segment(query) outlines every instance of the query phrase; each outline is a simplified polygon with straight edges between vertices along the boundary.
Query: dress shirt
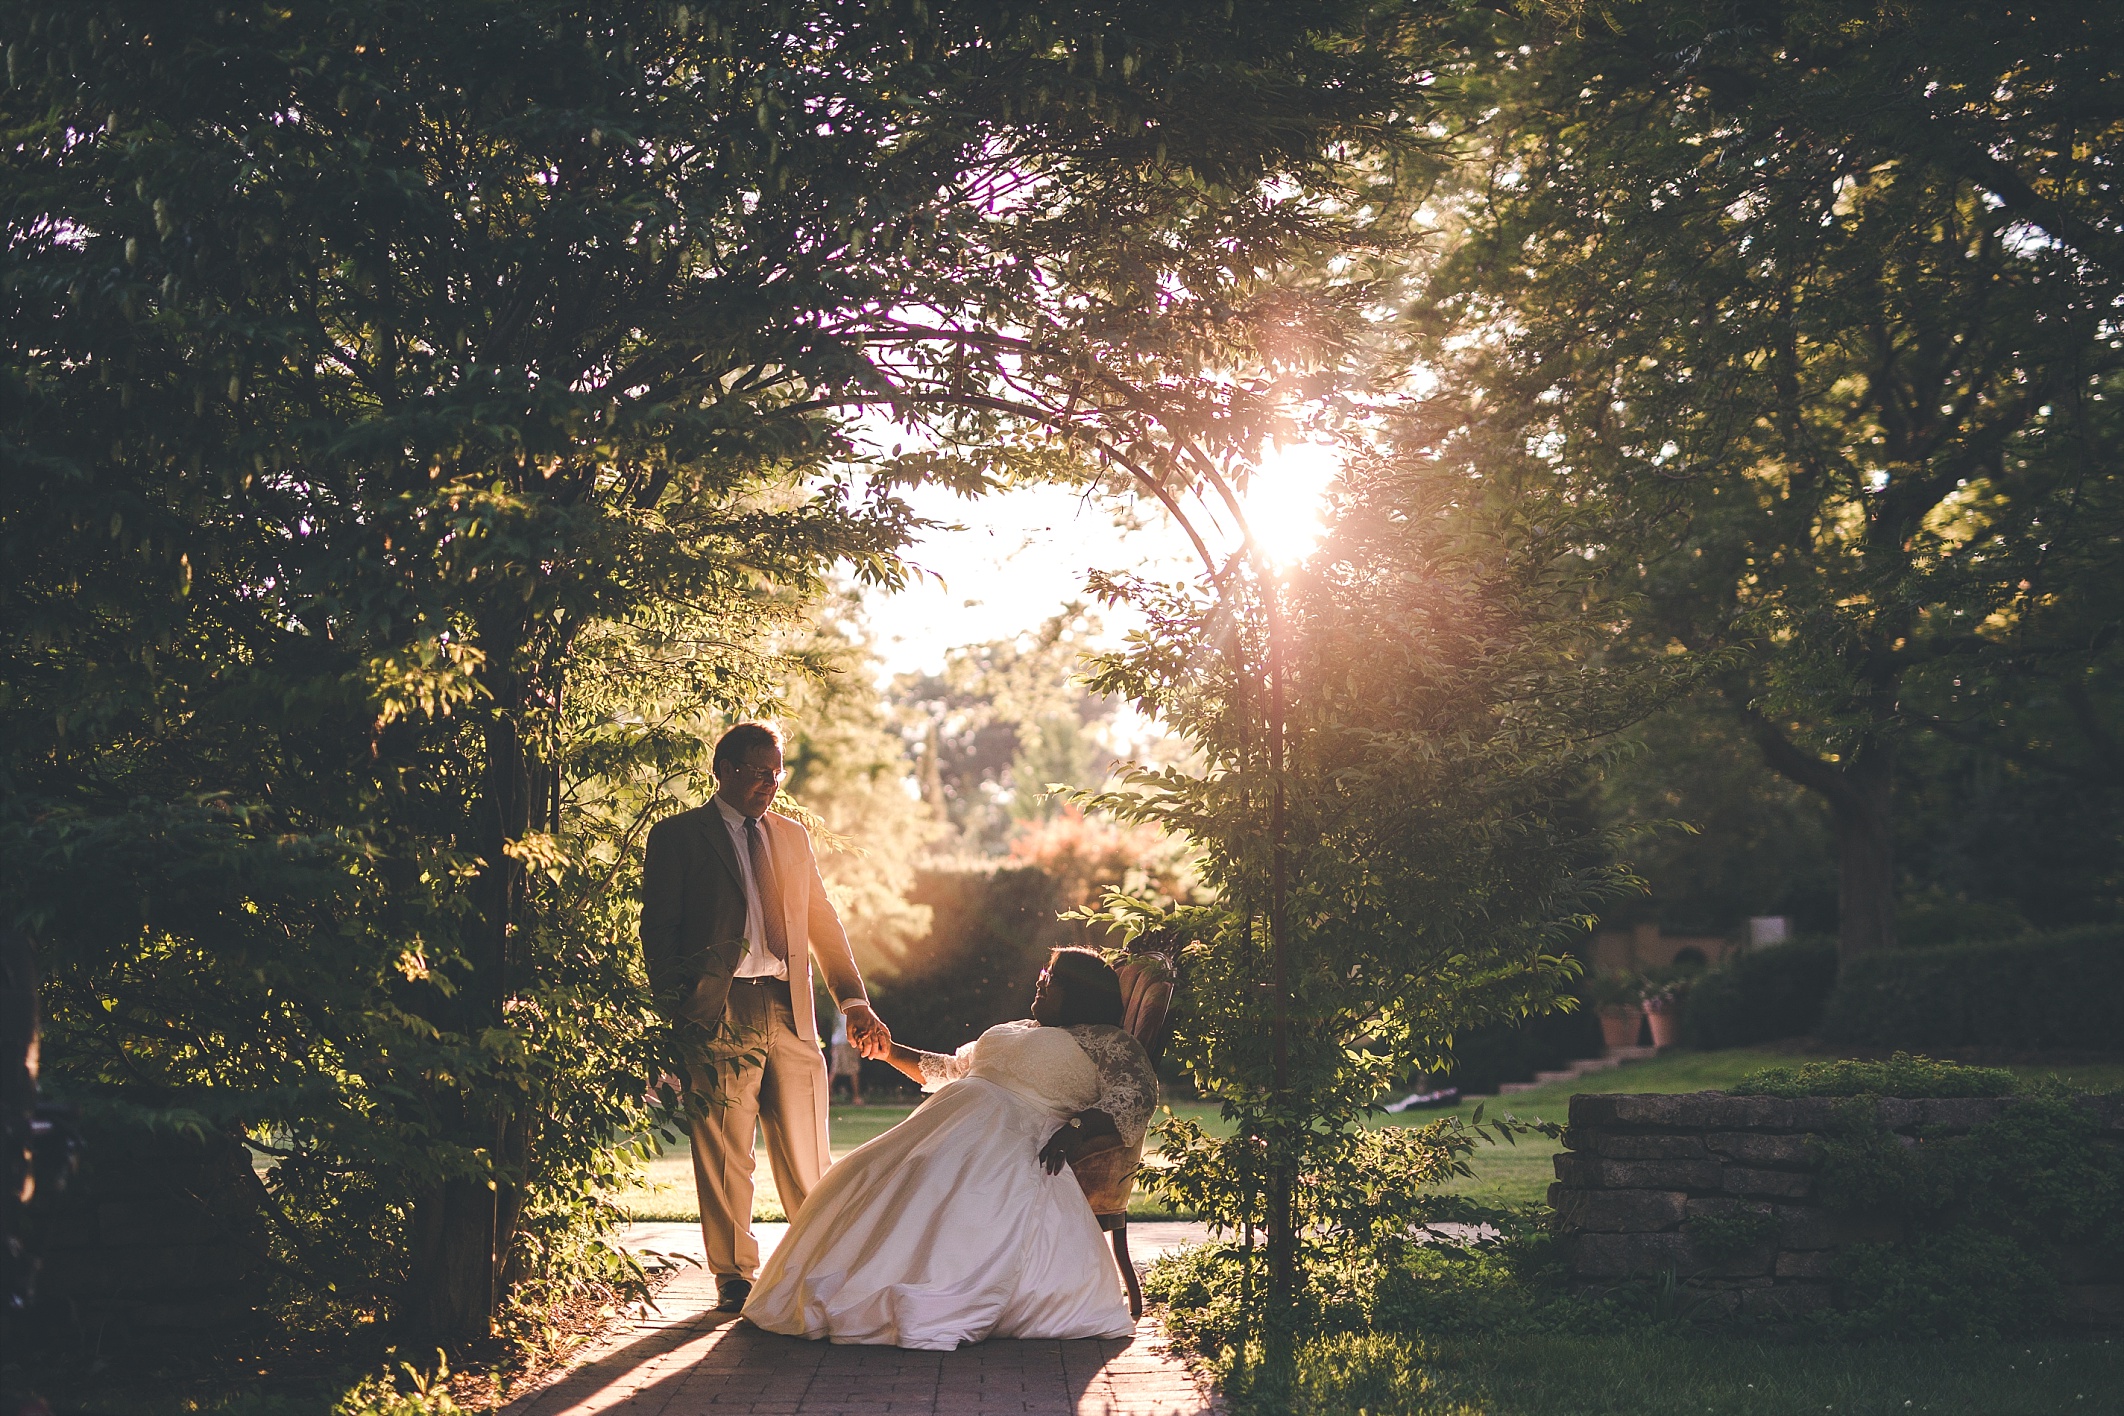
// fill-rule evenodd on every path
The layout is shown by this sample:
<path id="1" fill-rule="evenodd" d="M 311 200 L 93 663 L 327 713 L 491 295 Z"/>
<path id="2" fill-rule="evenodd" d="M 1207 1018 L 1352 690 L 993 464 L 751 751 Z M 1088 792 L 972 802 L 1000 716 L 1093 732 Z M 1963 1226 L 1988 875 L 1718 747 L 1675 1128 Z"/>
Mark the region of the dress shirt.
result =
<path id="1" fill-rule="evenodd" d="M 767 946 L 763 925 L 763 904 L 755 876 L 746 827 L 747 818 L 718 796 L 713 799 L 733 842 L 745 891 L 747 952 L 733 973 L 736 978 L 788 978 L 787 962 L 775 957 Z M 764 848 L 772 854 L 773 844 L 763 819 L 759 826 Z M 790 863 L 777 860 L 775 864 L 778 876 L 791 867 Z M 774 901 L 774 908 L 785 909 L 785 902 Z M 801 947 L 795 939 L 790 940 L 791 949 Z"/>

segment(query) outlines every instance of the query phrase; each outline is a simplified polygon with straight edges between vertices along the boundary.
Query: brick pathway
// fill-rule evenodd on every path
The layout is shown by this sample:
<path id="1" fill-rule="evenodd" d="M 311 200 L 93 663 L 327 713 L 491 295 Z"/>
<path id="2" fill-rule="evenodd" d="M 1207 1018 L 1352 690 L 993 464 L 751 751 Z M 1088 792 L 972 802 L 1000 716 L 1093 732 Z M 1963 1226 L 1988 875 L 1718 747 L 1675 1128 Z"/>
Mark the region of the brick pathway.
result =
<path id="1" fill-rule="evenodd" d="M 946 1354 L 834 1345 L 767 1334 L 714 1309 L 714 1285 L 702 1269 L 688 1265 L 658 1294 L 659 1311 L 627 1323 L 551 1382 L 508 1408 L 506 1416 L 585 1416 L 608 1412 L 630 1416 L 870 1416 L 913 1412 L 949 1416 L 1200 1416 L 1218 1409 L 1147 1316 L 1132 1339 L 1069 1341 L 989 1341 Z M 679 1237 L 653 1233 L 629 1237 L 638 1242 Z"/>

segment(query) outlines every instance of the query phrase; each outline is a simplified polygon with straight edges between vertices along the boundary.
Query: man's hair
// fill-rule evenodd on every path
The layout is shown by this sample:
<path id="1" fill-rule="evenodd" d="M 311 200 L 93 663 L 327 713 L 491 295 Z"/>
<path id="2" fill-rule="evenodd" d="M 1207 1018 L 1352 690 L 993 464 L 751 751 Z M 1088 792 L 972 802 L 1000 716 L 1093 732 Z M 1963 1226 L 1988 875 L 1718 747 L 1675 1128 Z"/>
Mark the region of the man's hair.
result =
<path id="1" fill-rule="evenodd" d="M 717 740 L 713 755 L 713 768 L 719 776 L 731 765 L 750 753 L 763 748 L 781 749 L 782 744 L 778 733 L 771 725 L 755 722 L 745 722 L 730 728 Z"/>
<path id="2" fill-rule="evenodd" d="M 1120 1025 L 1125 1014 L 1119 975 L 1095 950 L 1079 947 L 1061 947 L 1052 950 L 1048 967 L 1051 988 L 1060 985 L 1061 1001 L 1057 1026 L 1088 1024 Z"/>

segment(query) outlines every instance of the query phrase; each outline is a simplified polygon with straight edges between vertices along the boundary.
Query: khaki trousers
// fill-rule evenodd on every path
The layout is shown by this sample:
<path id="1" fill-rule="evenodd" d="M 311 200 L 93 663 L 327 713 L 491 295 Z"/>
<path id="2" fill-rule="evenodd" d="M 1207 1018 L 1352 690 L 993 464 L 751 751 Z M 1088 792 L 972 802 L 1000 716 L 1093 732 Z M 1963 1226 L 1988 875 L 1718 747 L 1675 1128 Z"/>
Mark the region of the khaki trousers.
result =
<path id="1" fill-rule="evenodd" d="M 760 1266 L 759 1247 L 751 1228 L 755 1187 L 755 1132 L 764 1130 L 771 1171 L 786 1213 L 794 1217 L 829 1162 L 828 1077 L 819 1047 L 797 1035 L 788 985 L 778 981 L 762 983 L 734 981 L 727 1008 L 730 1022 L 741 1037 L 756 1028 L 766 1031 L 765 1066 L 741 1071 L 725 1104 L 712 1104 L 692 1127 L 691 1148 L 707 1267 L 717 1279 L 755 1279 Z"/>

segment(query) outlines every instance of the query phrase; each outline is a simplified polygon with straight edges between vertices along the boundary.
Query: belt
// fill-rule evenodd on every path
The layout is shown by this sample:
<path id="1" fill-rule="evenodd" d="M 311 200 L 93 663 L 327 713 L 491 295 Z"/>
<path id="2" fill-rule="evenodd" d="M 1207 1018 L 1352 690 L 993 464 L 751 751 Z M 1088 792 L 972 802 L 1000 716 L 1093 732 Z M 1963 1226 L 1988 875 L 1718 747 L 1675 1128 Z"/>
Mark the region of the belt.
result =
<path id="1" fill-rule="evenodd" d="M 746 985 L 761 987 L 771 986 L 785 991 L 789 990 L 789 979 L 770 976 L 733 977 L 733 986 Z"/>

